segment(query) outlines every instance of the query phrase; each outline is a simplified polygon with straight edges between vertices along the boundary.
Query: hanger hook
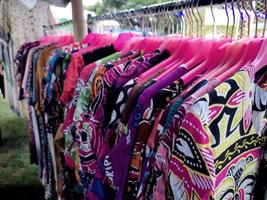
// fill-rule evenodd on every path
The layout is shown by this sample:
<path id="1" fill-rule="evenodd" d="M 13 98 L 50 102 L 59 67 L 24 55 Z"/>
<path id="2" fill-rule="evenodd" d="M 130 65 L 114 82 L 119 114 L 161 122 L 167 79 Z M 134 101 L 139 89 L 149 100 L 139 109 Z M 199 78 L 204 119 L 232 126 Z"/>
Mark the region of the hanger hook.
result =
<path id="1" fill-rule="evenodd" d="M 192 23 L 192 35 L 194 35 L 194 20 L 196 20 L 194 13 L 194 9 L 193 11 L 194 7 L 194 0 L 189 0 L 191 1 L 190 6 L 190 12 Z M 197 28 L 197 33 L 198 31 L 198 22 L 196 26 Z"/>
<path id="2" fill-rule="evenodd" d="M 172 34 L 176 33 L 175 32 L 175 26 L 176 28 L 175 21 L 175 17 L 174 19 L 175 13 L 176 3 L 172 3 L 174 4 L 171 6 L 173 6 L 173 10 L 169 15 L 170 19 L 172 23 Z"/>
<path id="3" fill-rule="evenodd" d="M 166 8 L 167 13 L 165 14 L 167 14 L 167 18 L 170 23 L 169 26 L 169 34 L 172 34 L 173 32 L 173 23 L 174 25 L 172 18 L 171 18 L 169 9 L 172 4 L 170 4 L 167 6 L 167 10 Z"/>
<path id="4" fill-rule="evenodd" d="M 149 30 L 149 23 L 147 19 L 147 9 L 148 9 L 147 7 L 144 11 L 143 16 L 145 24 L 145 30 L 148 34 Z"/>
<path id="5" fill-rule="evenodd" d="M 203 21 L 199 11 L 199 0 L 197 0 L 197 4 L 196 7 L 198 15 L 200 19 L 200 35 L 202 38 L 203 34 Z"/>
<path id="6" fill-rule="evenodd" d="M 192 10 L 193 11 L 192 9 L 193 5 L 193 3 L 192 5 L 193 0 L 189 0 L 189 10 L 191 22 L 191 35 L 193 36 L 194 29 L 193 31 L 194 26 L 194 22 L 192 12 L 193 14 Z"/>
<path id="7" fill-rule="evenodd" d="M 134 28 L 131 21 L 130 15 L 125 13 L 125 16 L 128 22 L 130 28 L 130 32 L 134 30 Z"/>
<path id="8" fill-rule="evenodd" d="M 258 21 L 258 17 L 256 12 L 253 6 L 253 4 L 252 0 L 250 0 L 250 5 L 251 9 L 253 12 L 255 16 L 256 22 L 255 29 L 255 33 L 254 37 L 257 37 Z"/>
<path id="9" fill-rule="evenodd" d="M 185 37 L 186 33 L 186 29 L 188 27 L 186 27 L 185 12 L 186 2 L 182 2 L 180 14 L 181 19 L 182 23 L 181 34 L 181 38 L 184 34 Z"/>
<path id="10" fill-rule="evenodd" d="M 184 16 L 183 6 L 184 8 L 184 2 L 179 3 L 181 4 L 181 5 L 178 10 L 178 19 L 180 20 L 181 24 L 181 29 L 180 34 L 182 38 L 185 28 L 184 30 L 185 26 L 184 28 L 185 25 Z"/>
<path id="11" fill-rule="evenodd" d="M 168 4 L 164 6 L 164 14 L 163 12 L 164 16 L 165 20 L 166 18 L 167 26 L 167 34 L 170 34 L 170 21 L 168 15 Z"/>
<path id="12" fill-rule="evenodd" d="M 194 6 L 195 8 L 194 3 L 195 0 L 192 0 L 192 13 L 194 18 L 196 22 L 197 32 L 197 37 L 199 37 L 199 25 L 198 20 L 194 11 Z"/>
<path id="13" fill-rule="evenodd" d="M 237 0 L 238 9 L 240 16 L 241 20 L 240 29 L 240 38 L 242 38 L 243 34 L 243 23 L 244 19 L 243 21 L 243 15 L 240 8 L 240 0 Z"/>
<path id="14" fill-rule="evenodd" d="M 265 37 L 266 25 L 267 11 L 267 0 L 264 0 L 264 23 L 262 37 Z"/>
<path id="15" fill-rule="evenodd" d="M 188 4 L 186 5 L 188 5 L 187 9 L 189 21 L 189 36 L 192 36 L 192 31 L 193 27 L 192 23 L 193 24 L 191 16 L 190 8 L 191 6 L 191 2 L 192 1 L 188 0 Z"/>
<path id="16" fill-rule="evenodd" d="M 188 32 L 189 36 L 192 36 L 191 32 L 192 28 L 191 30 L 192 26 L 192 25 L 190 13 L 189 9 L 190 5 L 190 0 L 188 0 L 186 4 L 186 18 L 188 16 L 189 23 L 189 27 Z"/>
<path id="17" fill-rule="evenodd" d="M 150 29 L 152 33 L 152 25 L 150 19 L 150 8 L 148 8 L 146 14 L 146 16 L 148 24 L 148 29 L 150 32 Z"/>
<path id="18" fill-rule="evenodd" d="M 156 25 L 157 33 L 159 33 L 159 27 L 161 27 L 160 20 L 160 6 L 157 10 L 157 12 L 155 12 L 155 15 L 157 19 L 156 21 Z"/>
<path id="19" fill-rule="evenodd" d="M 248 33 L 247 37 L 251 36 L 250 35 L 250 16 L 246 8 L 246 6 L 244 0 L 242 0 L 241 3 L 242 3 L 242 7 L 246 14 L 248 19 L 248 32 L 247 35 Z"/>
<path id="20" fill-rule="evenodd" d="M 153 18 L 152 13 L 153 15 L 152 10 L 152 8 L 149 8 L 148 11 L 148 19 L 150 23 L 151 27 L 151 31 L 153 34 L 154 36 L 154 27 Z"/>
<path id="21" fill-rule="evenodd" d="M 226 39 L 228 37 L 228 33 L 229 23 L 229 15 L 227 7 L 228 7 L 227 0 L 225 2 L 225 10 L 227 18 L 227 22 L 226 33 Z"/>
<path id="22" fill-rule="evenodd" d="M 231 10 L 232 8 L 233 18 L 233 23 L 231 35 L 231 39 L 233 39 L 234 28 L 235 24 L 235 17 L 234 4 L 234 0 L 232 0 L 232 6 Z"/>
<path id="23" fill-rule="evenodd" d="M 213 39 L 215 35 L 215 21 L 216 23 L 214 14 L 213 9 L 213 0 L 211 0 L 210 7 L 213 20 Z"/>

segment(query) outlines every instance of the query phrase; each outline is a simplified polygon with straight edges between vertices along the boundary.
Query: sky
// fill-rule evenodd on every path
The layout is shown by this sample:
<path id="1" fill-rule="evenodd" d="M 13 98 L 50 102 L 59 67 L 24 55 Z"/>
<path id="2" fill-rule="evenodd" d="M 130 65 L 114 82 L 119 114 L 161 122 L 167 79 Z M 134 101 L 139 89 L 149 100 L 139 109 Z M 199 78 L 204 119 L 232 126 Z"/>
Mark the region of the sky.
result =
<path id="1" fill-rule="evenodd" d="M 66 8 L 58 7 L 54 6 L 50 6 L 50 8 L 55 19 L 72 19 L 72 14 L 71 3 L 69 3 Z M 85 6 L 92 6 L 96 4 L 98 2 L 102 0 L 83 0 L 84 7 Z M 93 16 L 96 14 L 88 11 L 84 11 L 84 16 L 86 20 L 87 18 L 87 14 L 89 14 L 89 13 Z"/>
<path id="2" fill-rule="evenodd" d="M 101 0 L 83 0 L 83 4 L 86 6 L 90 6 L 94 5 Z"/>

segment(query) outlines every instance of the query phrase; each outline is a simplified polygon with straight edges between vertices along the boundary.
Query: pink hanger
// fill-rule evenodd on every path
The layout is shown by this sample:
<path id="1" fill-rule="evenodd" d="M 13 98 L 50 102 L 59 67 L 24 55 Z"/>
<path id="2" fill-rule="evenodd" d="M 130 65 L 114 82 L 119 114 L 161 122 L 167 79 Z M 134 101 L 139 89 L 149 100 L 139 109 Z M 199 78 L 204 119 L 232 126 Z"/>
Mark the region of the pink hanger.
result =
<path id="1" fill-rule="evenodd" d="M 267 65 L 267 39 L 265 38 L 263 42 L 256 58 L 255 58 L 251 64 L 256 67 L 255 68 L 256 72 L 260 70 L 262 68 Z"/>
<path id="2" fill-rule="evenodd" d="M 258 53 L 263 42 L 263 39 L 261 38 L 254 38 L 256 39 L 251 39 L 245 42 L 249 45 L 248 46 L 246 50 L 243 54 L 242 57 L 238 63 L 234 66 L 231 68 L 236 68 L 237 70 L 244 66 L 245 66 L 253 61 L 256 57 Z"/>
<path id="3" fill-rule="evenodd" d="M 143 51 L 146 53 L 150 53 L 154 51 L 159 47 L 162 42 L 162 37 L 152 37 L 148 38 L 147 44 L 148 45 L 143 47 Z"/>
<path id="4" fill-rule="evenodd" d="M 175 54 L 175 51 L 177 54 L 177 47 L 178 49 L 177 43 L 178 41 L 180 45 L 181 43 L 181 41 L 182 39 L 178 37 L 172 35 L 172 36 L 165 37 L 163 40 L 163 41 L 158 49 L 161 51 L 165 50 L 166 48 L 172 56 L 173 55 Z"/>
<path id="5" fill-rule="evenodd" d="M 214 43 L 217 41 L 213 39 L 204 39 L 201 44 L 197 47 L 198 49 L 195 55 L 191 58 L 190 58 L 188 62 L 184 63 L 185 65 L 190 67 L 190 68 L 199 64 L 208 57 L 209 53 L 209 51 Z"/>
<path id="6" fill-rule="evenodd" d="M 243 50 L 243 55 L 244 59 L 242 58 L 241 57 L 240 62 L 236 63 L 235 65 L 231 67 L 227 70 L 222 73 L 218 73 L 217 75 L 218 75 L 217 77 L 215 73 L 215 75 L 217 80 L 221 82 L 223 82 L 226 80 L 235 73 L 241 68 L 244 67 L 252 61 L 253 61 L 258 53 L 263 40 L 255 39 L 251 39 L 253 40 L 247 41 L 245 42 L 247 46 L 247 47 L 244 52 Z"/>
<path id="7" fill-rule="evenodd" d="M 219 64 L 218 64 L 213 68 L 209 68 L 205 73 L 200 79 L 201 80 L 205 79 L 209 80 L 216 76 L 218 74 L 223 73 L 230 67 L 228 66 L 233 66 L 238 60 L 241 56 L 240 52 L 244 51 L 246 47 L 247 46 L 240 42 L 238 43 L 231 42 L 233 43 L 227 43 L 223 45 L 220 47 L 218 48 L 222 49 L 223 55 L 221 55 L 221 58 Z"/>
<path id="8" fill-rule="evenodd" d="M 214 68 L 215 66 L 219 64 L 220 60 L 221 59 L 214 59 L 215 57 L 220 58 L 222 57 L 224 53 L 224 49 L 220 49 L 219 47 L 231 40 L 227 39 L 229 40 L 221 40 L 215 41 L 212 45 L 210 49 L 210 51 L 208 51 L 208 56 L 206 60 L 204 62 L 197 66 L 189 72 L 182 76 L 182 79 L 185 84 L 189 83 L 192 80 L 198 75 L 202 73 L 207 70 Z"/>
<path id="9" fill-rule="evenodd" d="M 89 52 L 94 50 L 98 48 L 100 48 L 113 43 L 115 40 L 115 38 L 110 35 L 102 35 L 100 36 L 87 48 L 86 49 L 87 52 Z"/>
<path id="10" fill-rule="evenodd" d="M 139 50 L 139 51 L 143 50 L 144 47 L 148 45 L 148 43 L 149 37 L 145 37 L 142 42 L 138 43 L 135 47 L 135 49 Z"/>
<path id="11" fill-rule="evenodd" d="M 119 34 L 117 38 L 114 42 L 113 44 L 116 50 L 120 50 L 118 51 L 122 50 L 125 45 L 129 40 L 135 36 L 137 35 L 129 32 L 127 33 L 123 33 Z"/>
<path id="12" fill-rule="evenodd" d="M 172 53 L 170 57 L 152 68 L 141 74 L 138 78 L 138 80 L 143 81 L 141 80 L 146 79 L 146 77 L 151 76 L 151 75 L 163 70 L 163 71 L 169 68 L 168 67 L 168 66 L 175 61 L 181 45 L 184 41 L 185 43 L 188 38 L 186 38 L 182 39 L 177 37 L 172 39 L 170 45 L 172 49 L 176 49 L 174 48 L 177 47 L 176 51 L 170 52 L 171 53 Z M 158 48 L 161 49 L 165 49 L 166 45 L 166 44 L 161 43 L 163 44 Z M 168 49 L 167 47 L 166 49 Z"/>
<path id="13" fill-rule="evenodd" d="M 82 40 L 82 44 L 90 44 L 96 39 L 99 34 L 97 33 L 89 33 L 89 34 L 85 36 L 86 37 Z"/>
<path id="14" fill-rule="evenodd" d="M 259 51 L 253 47 L 258 43 L 254 40 L 243 39 L 232 43 L 233 47 L 230 50 L 230 60 L 228 56 L 228 58 L 226 62 L 215 71 L 214 72 L 210 77 L 219 77 L 217 76 L 224 77 L 229 77 L 243 66 L 251 60 L 254 59 L 255 53 Z M 220 80 L 225 80 L 225 78 L 220 78 Z"/>
<path id="15" fill-rule="evenodd" d="M 130 51 L 137 50 L 137 51 L 140 49 L 137 49 L 137 45 L 138 47 L 140 43 L 141 42 L 145 39 L 143 37 L 139 36 L 135 36 L 133 37 L 126 43 L 121 51 L 120 50 L 121 55 L 125 55 L 126 54 Z"/>
<path id="16" fill-rule="evenodd" d="M 186 67 L 189 71 L 190 70 L 195 67 L 195 65 L 201 62 L 208 56 L 208 52 L 211 47 L 214 40 L 211 40 L 207 41 L 203 39 L 199 38 L 196 39 L 188 40 L 179 50 L 181 53 L 180 57 L 181 55 L 180 61 L 177 62 L 173 64 L 173 62 L 171 65 L 167 70 L 157 77 L 157 79 L 159 79 L 166 75 L 164 74 L 170 73 L 176 68 L 182 66 Z M 199 54 L 200 51 L 204 52 L 206 53 Z M 203 51 L 206 50 L 208 51 Z"/>

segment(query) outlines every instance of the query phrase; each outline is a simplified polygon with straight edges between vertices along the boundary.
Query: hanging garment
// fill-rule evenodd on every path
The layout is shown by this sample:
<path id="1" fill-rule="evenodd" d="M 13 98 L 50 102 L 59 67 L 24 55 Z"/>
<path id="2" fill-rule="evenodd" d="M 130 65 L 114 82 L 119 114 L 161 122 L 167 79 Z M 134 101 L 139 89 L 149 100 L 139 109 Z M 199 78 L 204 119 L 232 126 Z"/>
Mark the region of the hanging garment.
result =
<path id="1" fill-rule="evenodd" d="M 66 80 L 64 83 L 63 92 L 61 96 L 61 100 L 63 104 L 68 105 L 69 102 L 73 95 L 74 90 L 76 85 L 79 74 L 83 66 L 91 63 L 116 52 L 115 51 L 113 44 L 102 48 L 96 49 L 94 51 L 81 54 L 78 53 L 74 55 L 69 64 L 68 70 L 66 76 Z"/>
<path id="2" fill-rule="evenodd" d="M 175 198 L 184 196 L 191 199 L 194 195 L 200 198 L 208 198 L 212 197 L 216 199 L 226 197 L 233 198 L 234 196 L 245 195 L 245 199 L 251 195 L 252 191 L 250 184 L 254 182 L 257 172 L 257 167 L 259 163 L 261 139 L 257 134 L 255 127 L 252 121 L 253 103 L 260 101 L 267 94 L 261 93 L 259 96 L 254 90 L 254 86 L 250 83 L 254 81 L 254 68 L 250 66 L 239 72 L 208 94 L 198 99 L 185 114 L 179 133 L 177 131 L 173 132 L 176 136 L 169 165 L 170 173 L 169 181 Z M 266 105 L 260 105 L 259 109 L 265 110 Z M 161 189 L 158 194 L 162 193 Z"/>
<path id="3" fill-rule="evenodd" d="M 53 18 L 51 12 L 49 8 L 49 4 L 38 0 L 35 6 L 31 10 L 20 1 L 22 0 L 10 0 L 8 1 L 1 1 L 0 3 L 1 11 L 0 24 L 3 25 L 5 31 L 10 34 L 12 39 L 14 43 L 14 50 L 17 51 L 21 45 L 27 42 L 38 40 L 43 34 L 43 25 L 49 25 L 54 24 Z"/>
<path id="4" fill-rule="evenodd" d="M 104 86 L 106 86 L 106 91 L 104 91 L 104 94 L 108 94 L 102 98 L 98 98 L 101 94 L 100 92 L 97 99 L 103 99 L 100 105 L 99 107 L 98 105 L 98 110 L 93 110 L 93 113 L 94 119 L 100 120 L 100 122 L 104 122 L 102 121 L 105 120 L 105 116 L 112 112 L 105 113 L 107 112 L 104 112 L 108 109 L 101 110 L 103 106 L 103 108 L 110 108 L 112 105 L 114 101 L 110 101 L 105 97 L 109 98 L 109 91 L 113 92 L 115 90 L 112 90 L 108 89 L 112 86 L 119 88 L 123 86 L 119 84 L 121 83 L 115 81 L 121 80 L 123 85 L 123 80 L 127 77 L 130 79 L 136 77 L 142 73 L 168 57 L 169 53 L 167 51 L 164 51 L 160 52 L 155 52 L 151 54 L 146 54 L 140 58 L 138 58 L 131 63 L 127 65 L 123 69 L 121 72 L 116 70 L 118 68 L 112 68 L 105 74 L 104 79 Z M 92 189 L 93 193 L 96 192 L 95 189 L 100 187 L 104 187 L 102 182 L 97 179 L 95 180 L 99 185 L 95 185 Z M 110 95 L 114 100 L 118 96 L 118 100 L 122 98 L 118 95 L 119 93 L 118 89 L 115 94 L 114 93 Z M 98 158 L 103 161 L 104 159 L 102 158 L 103 154 L 107 149 L 104 147 L 107 145 L 101 145 L 105 148 L 101 150 L 102 154 L 102 156 L 99 155 Z M 117 72 L 113 74 L 116 75 L 113 79 L 111 78 L 110 73 L 113 73 L 113 69 Z M 103 177 L 103 169 L 96 177 L 101 176 Z M 101 126 L 102 130 L 106 128 L 105 127 Z M 94 103 L 93 105 L 92 109 L 95 109 Z M 105 194 L 99 194 L 102 196 Z M 108 135 L 108 133 L 104 134 Z M 101 165 L 103 166 L 103 162 Z M 114 82 L 111 81 L 114 80 Z M 104 135 L 103 132 L 102 135 Z M 111 105 L 109 104 L 112 103 Z"/>
<path id="5" fill-rule="evenodd" d="M 2 64 L 0 64 L 0 89 L 3 96 L 5 99 L 5 89 L 4 80 L 4 76 L 2 75 L 4 75 L 3 71 L 2 67 L 3 69 Z"/>
<path id="6" fill-rule="evenodd" d="M 267 98 L 266 81 L 266 66 L 256 72 L 256 67 L 248 64 L 244 67 L 233 64 L 225 73 L 218 75 L 221 68 L 216 66 L 188 79 L 187 74 L 194 74 L 196 65 L 191 63 L 202 62 L 197 56 L 189 57 L 193 48 L 195 40 L 185 42 L 184 50 L 188 43 L 188 52 L 169 53 L 169 50 L 152 50 L 145 54 L 140 48 L 116 51 L 113 42 L 97 46 L 97 42 L 90 46 L 73 51 L 65 51 L 65 39 L 56 38 L 53 42 L 42 40 L 38 43 L 24 44 L 17 55 L 18 72 L 21 76 L 22 97 L 28 99 L 29 111 L 29 137 L 32 160 L 39 164 L 39 176 L 45 188 L 45 199 L 63 198 L 68 199 L 188 199 L 214 199 L 231 198 L 246 199 L 254 196 L 254 183 L 257 176 L 261 158 L 261 147 L 264 140 L 261 134 L 266 123 Z M 260 196 L 264 195 L 263 177 L 256 184 L 263 186 L 257 191 Z"/>

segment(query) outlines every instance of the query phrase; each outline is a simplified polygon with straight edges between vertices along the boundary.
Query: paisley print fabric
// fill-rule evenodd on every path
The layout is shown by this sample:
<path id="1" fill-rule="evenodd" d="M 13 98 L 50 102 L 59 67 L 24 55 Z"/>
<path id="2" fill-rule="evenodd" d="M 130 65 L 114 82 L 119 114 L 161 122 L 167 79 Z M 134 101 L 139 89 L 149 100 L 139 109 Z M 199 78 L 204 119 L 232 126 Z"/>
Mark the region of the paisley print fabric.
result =
<path id="1" fill-rule="evenodd" d="M 193 199 L 197 197 L 199 199 L 246 199 L 251 195 L 259 162 L 260 152 L 261 138 L 257 135 L 255 127 L 252 121 L 253 103 L 257 99 L 262 98 L 263 93 L 259 96 L 255 96 L 252 83 L 254 80 L 254 70 L 253 66 L 249 66 L 244 70 L 240 71 L 209 93 L 198 99 L 187 112 L 181 125 L 180 130 L 176 137 L 169 166 L 170 172 L 170 176 L 169 181 L 175 196 L 180 195 L 175 193 L 179 189 L 180 193 L 187 199 Z M 182 187 L 178 183 L 182 182 Z"/>
<path id="2" fill-rule="evenodd" d="M 183 88 L 182 82 L 178 80 L 173 82 L 174 83 L 158 92 L 151 100 L 149 105 L 143 114 L 142 120 L 139 124 L 137 131 L 137 137 L 135 147 L 134 145 L 133 155 L 131 159 L 126 186 L 127 191 L 124 198 L 129 199 L 136 198 L 137 192 L 143 171 L 144 170 L 143 165 L 146 161 L 145 162 L 146 157 L 145 153 L 148 149 L 146 146 L 149 136 L 152 130 L 154 121 L 157 116 L 158 112 L 166 107 L 170 100 L 178 95 L 182 92 Z M 154 149 L 150 149 L 152 151 Z"/>
<path id="3" fill-rule="evenodd" d="M 123 133 L 118 140 L 117 144 L 110 152 L 106 157 L 106 162 L 112 162 L 112 167 L 110 171 L 114 174 L 114 185 L 118 190 L 118 198 L 122 199 L 124 188 L 126 182 L 129 164 L 130 164 L 131 156 L 132 155 L 127 153 L 134 148 L 134 144 L 136 137 L 136 133 L 138 125 L 142 119 L 142 115 L 148 107 L 151 100 L 157 93 L 157 92 L 166 87 L 170 85 L 181 76 L 186 73 L 187 69 L 183 67 L 179 67 L 173 71 L 173 73 L 166 74 L 163 79 L 157 80 L 159 81 L 153 80 L 150 81 L 144 85 L 145 90 L 139 97 L 136 106 L 131 114 L 130 118 L 127 125 L 124 129 Z M 118 160 L 115 158 L 119 156 L 124 157 L 124 160 Z"/>

